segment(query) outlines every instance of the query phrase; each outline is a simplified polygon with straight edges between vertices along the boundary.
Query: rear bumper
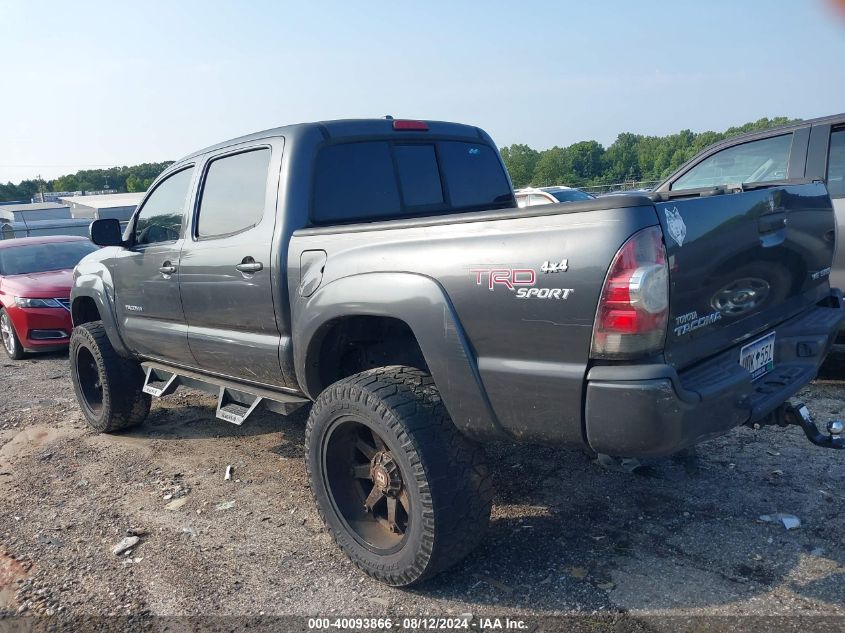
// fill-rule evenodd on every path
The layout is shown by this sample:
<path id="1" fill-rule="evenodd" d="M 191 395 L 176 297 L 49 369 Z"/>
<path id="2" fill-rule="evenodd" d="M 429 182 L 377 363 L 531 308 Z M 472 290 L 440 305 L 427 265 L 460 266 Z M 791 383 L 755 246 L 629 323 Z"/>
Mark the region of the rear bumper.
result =
<path id="1" fill-rule="evenodd" d="M 668 365 L 596 366 L 588 374 L 585 411 L 586 437 L 592 450 L 617 456 L 636 457 L 667 455 L 724 433 L 737 426 L 761 420 L 812 380 L 830 349 L 845 318 L 841 292 L 832 291 L 828 301 L 776 327 L 775 369 L 753 382 L 739 363 L 740 348 L 746 341 L 680 373 Z"/>

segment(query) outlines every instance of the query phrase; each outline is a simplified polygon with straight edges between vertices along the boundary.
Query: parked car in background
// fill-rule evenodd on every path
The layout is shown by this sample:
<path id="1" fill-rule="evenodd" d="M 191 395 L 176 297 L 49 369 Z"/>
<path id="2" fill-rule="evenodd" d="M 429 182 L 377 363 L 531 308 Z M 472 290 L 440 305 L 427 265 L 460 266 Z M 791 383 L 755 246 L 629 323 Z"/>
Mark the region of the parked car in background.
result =
<path id="1" fill-rule="evenodd" d="M 67 346 L 72 328 L 69 300 L 73 268 L 84 256 L 97 250 L 96 246 L 86 238 L 75 236 L 55 236 L 49 237 L 12 239 L 0 241 L 0 334 L 5 351 L 11 359 L 21 359 L 26 352 L 55 350 Z"/>
<path id="2" fill-rule="evenodd" d="M 551 187 L 531 188 L 532 187 L 515 190 L 515 194 L 518 206 L 522 208 L 530 206 L 568 202 L 589 200 L 594 198 L 594 196 L 578 189 L 565 186 L 549 186 Z"/>
<path id="3" fill-rule="evenodd" d="M 630 189 L 611 191 L 603 193 L 598 194 L 598 197 L 617 196 L 624 195 L 639 194 L 648 195 L 652 190 L 648 188 L 638 188 L 636 189 Z"/>
<path id="4" fill-rule="evenodd" d="M 845 290 L 845 113 L 741 135 L 715 144 L 699 153 L 653 190 L 666 199 L 714 189 L 735 190 L 757 188 L 776 182 L 824 181 L 834 206 L 836 230 L 830 236 L 836 243 L 832 269 L 817 271 L 819 275 L 830 276 L 830 286 Z M 779 230 L 786 230 L 788 214 L 784 200 L 773 210 L 783 220 Z M 845 331 L 839 335 L 839 344 L 845 343 Z"/>

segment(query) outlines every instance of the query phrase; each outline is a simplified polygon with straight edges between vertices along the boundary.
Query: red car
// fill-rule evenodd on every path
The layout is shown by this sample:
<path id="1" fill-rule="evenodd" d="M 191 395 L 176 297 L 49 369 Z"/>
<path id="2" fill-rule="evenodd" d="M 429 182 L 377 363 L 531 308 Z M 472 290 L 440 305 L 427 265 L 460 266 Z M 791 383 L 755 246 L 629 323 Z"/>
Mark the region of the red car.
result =
<path id="1" fill-rule="evenodd" d="M 0 240 L 0 335 L 6 353 L 13 359 L 21 359 L 26 352 L 56 350 L 67 346 L 72 328 L 69 300 L 73 269 L 82 257 L 99 249 L 86 238 L 73 236 L 51 236 Z"/>

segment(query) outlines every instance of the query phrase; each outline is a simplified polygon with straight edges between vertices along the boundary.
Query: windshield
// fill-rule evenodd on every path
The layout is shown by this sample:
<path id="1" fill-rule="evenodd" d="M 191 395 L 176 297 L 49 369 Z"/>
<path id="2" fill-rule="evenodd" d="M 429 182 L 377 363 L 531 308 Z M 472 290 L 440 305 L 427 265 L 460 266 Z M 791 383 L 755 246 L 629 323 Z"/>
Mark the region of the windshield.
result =
<path id="1" fill-rule="evenodd" d="M 0 248 L 0 275 L 16 275 L 68 269 L 72 269 L 86 255 L 95 251 L 99 248 L 90 241 L 80 241 L 55 242 Z"/>
<path id="2" fill-rule="evenodd" d="M 564 202 L 588 200 L 592 199 L 592 196 L 578 189 L 567 189 L 569 190 L 547 191 L 559 201 Z"/>

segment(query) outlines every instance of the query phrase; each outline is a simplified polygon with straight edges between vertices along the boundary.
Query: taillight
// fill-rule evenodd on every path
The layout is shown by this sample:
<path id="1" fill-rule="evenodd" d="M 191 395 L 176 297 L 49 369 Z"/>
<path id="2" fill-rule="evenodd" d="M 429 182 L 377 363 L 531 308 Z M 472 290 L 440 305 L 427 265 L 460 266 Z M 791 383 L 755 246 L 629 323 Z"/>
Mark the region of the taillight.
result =
<path id="1" fill-rule="evenodd" d="M 640 231 L 627 240 L 616 254 L 611 265 L 600 296 L 593 333 L 591 358 L 628 359 L 659 351 L 663 345 L 667 327 L 669 303 L 669 279 L 665 248 L 660 227 L 650 227 Z"/>
<path id="2" fill-rule="evenodd" d="M 428 131 L 429 129 L 428 125 L 425 121 L 413 120 L 394 120 L 392 126 L 395 131 Z"/>

